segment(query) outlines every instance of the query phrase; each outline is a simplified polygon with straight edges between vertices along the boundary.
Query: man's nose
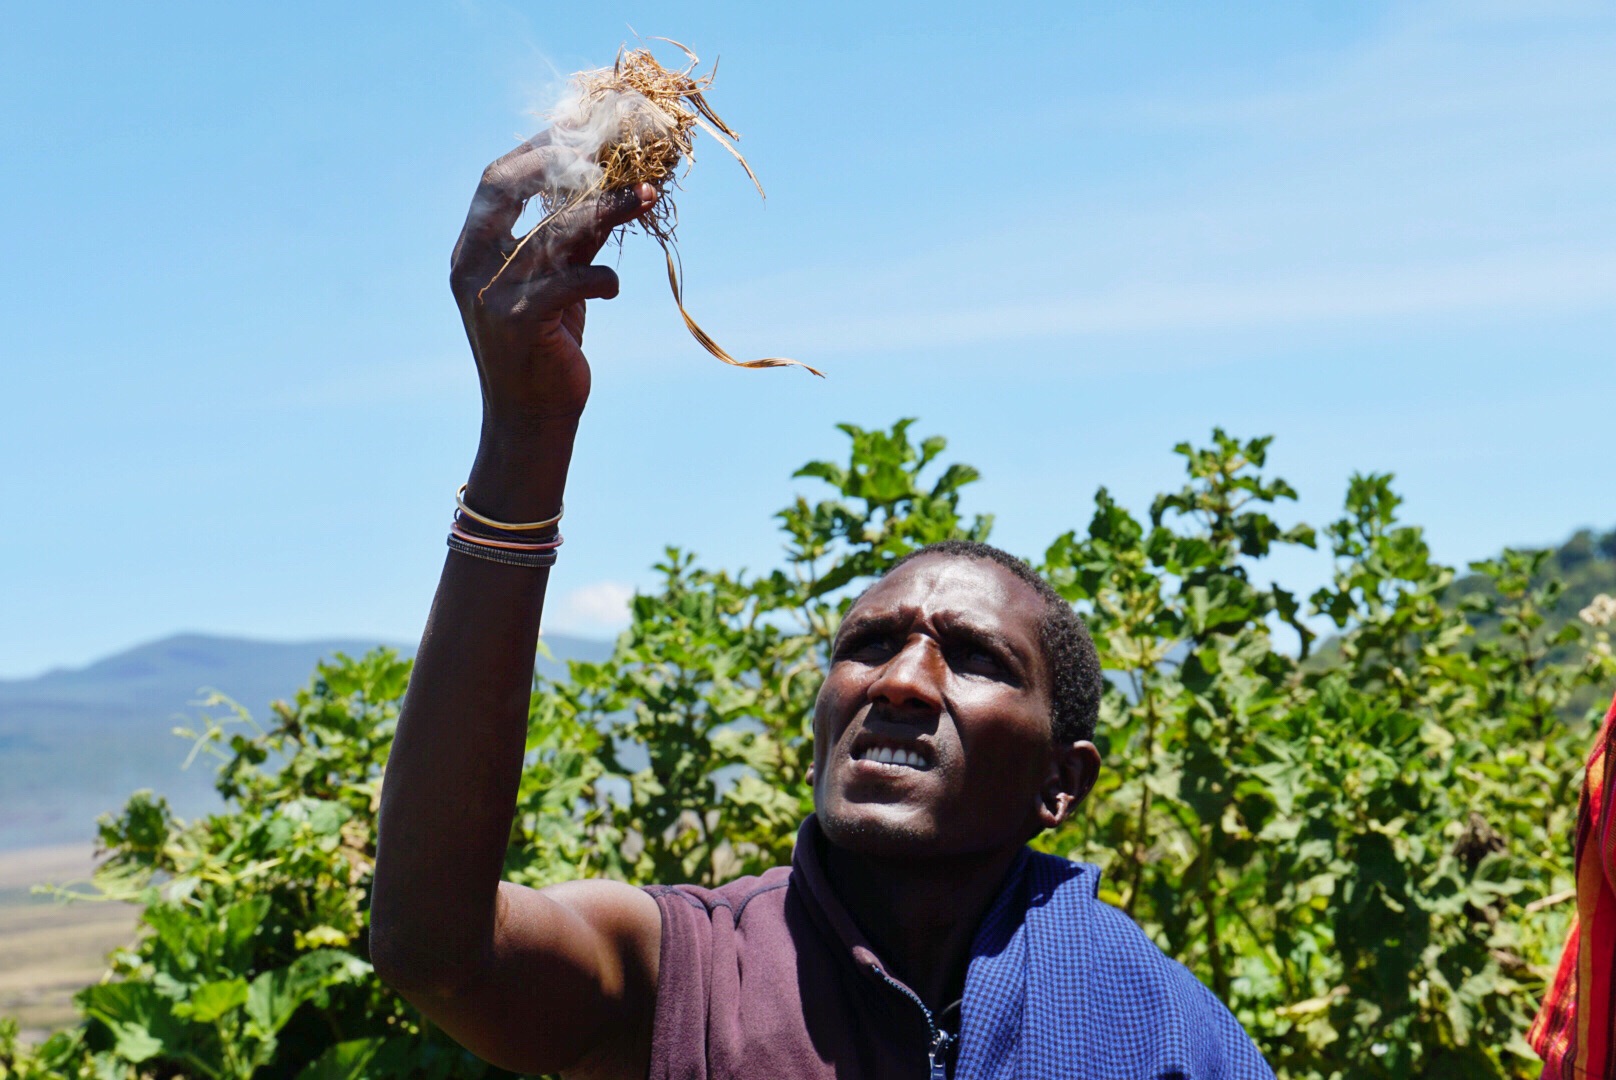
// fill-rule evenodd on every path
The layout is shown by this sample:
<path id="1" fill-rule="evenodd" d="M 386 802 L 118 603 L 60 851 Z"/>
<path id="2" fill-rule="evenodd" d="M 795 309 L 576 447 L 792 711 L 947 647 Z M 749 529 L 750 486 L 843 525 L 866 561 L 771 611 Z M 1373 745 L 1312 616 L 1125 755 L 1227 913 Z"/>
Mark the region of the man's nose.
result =
<path id="1" fill-rule="evenodd" d="M 881 702 L 896 710 L 934 712 L 941 706 L 941 680 L 945 663 L 936 643 L 926 637 L 917 635 L 909 640 L 879 671 L 869 690 L 870 700 Z"/>

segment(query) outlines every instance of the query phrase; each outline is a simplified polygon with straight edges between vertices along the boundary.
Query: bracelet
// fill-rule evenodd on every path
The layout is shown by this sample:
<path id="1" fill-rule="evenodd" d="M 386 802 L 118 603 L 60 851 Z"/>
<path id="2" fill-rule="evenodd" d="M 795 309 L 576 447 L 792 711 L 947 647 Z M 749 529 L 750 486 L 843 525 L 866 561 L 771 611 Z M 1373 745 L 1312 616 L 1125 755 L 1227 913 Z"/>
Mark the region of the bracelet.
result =
<path id="1" fill-rule="evenodd" d="M 481 546 L 505 550 L 523 552 L 552 551 L 560 547 L 564 541 L 559 533 L 543 542 L 533 541 L 508 541 L 491 538 L 466 530 L 457 521 L 451 525 L 451 534 L 464 542 Z"/>
<path id="2" fill-rule="evenodd" d="M 508 550 L 487 546 L 480 542 L 469 542 L 452 533 L 447 537 L 447 545 L 453 551 L 494 563 L 533 568 L 546 568 L 555 565 L 557 553 L 555 547 L 546 545 L 539 550 Z"/>
<path id="3" fill-rule="evenodd" d="M 564 504 L 554 517 L 542 521 L 526 523 L 511 523 L 501 522 L 484 516 L 471 509 L 464 501 L 464 495 L 469 485 L 463 483 L 456 492 L 456 503 L 458 510 L 471 520 L 491 528 L 505 532 L 522 532 L 543 530 L 558 525 L 564 514 Z"/>

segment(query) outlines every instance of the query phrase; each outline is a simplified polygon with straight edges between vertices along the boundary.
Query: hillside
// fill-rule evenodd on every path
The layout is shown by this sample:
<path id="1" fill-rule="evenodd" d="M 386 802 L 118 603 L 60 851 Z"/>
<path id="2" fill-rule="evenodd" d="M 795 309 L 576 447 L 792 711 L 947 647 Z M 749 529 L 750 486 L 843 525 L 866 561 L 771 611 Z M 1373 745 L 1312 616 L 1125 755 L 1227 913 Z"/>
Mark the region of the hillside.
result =
<path id="1" fill-rule="evenodd" d="M 1567 623 L 1577 620 L 1580 612 L 1600 594 L 1616 596 L 1616 530 L 1604 533 L 1583 529 L 1559 546 L 1550 550 L 1532 584 L 1539 585 L 1557 578 L 1565 588 L 1546 613 L 1545 624 L 1539 633 L 1543 639 L 1551 636 Z M 1566 714 L 1572 717 L 1582 716 L 1592 709 L 1603 709 L 1610 700 L 1611 687 L 1585 687 L 1574 695 Z M 1448 598 L 1456 603 L 1492 592 L 1492 585 L 1483 575 L 1474 574 L 1456 579 Z M 1494 638 L 1502 631 L 1495 617 L 1472 615 L 1479 638 Z M 1549 653 L 1557 662 L 1570 659 L 1577 647 L 1562 647 Z"/>
<path id="2" fill-rule="evenodd" d="M 183 817 L 213 808 L 212 770 L 207 759 L 181 770 L 189 746 L 171 733 L 176 726 L 196 726 L 197 702 L 214 689 L 243 704 L 254 716 L 263 716 L 271 700 L 289 697 L 308 681 L 317 661 L 339 651 L 358 656 L 377 643 L 346 640 L 276 643 L 186 633 L 141 645 L 80 668 L 56 670 L 31 679 L 0 680 L 0 850 L 90 841 L 96 815 L 120 806 L 131 791 L 149 787 L 167 796 Z M 546 674 L 563 672 L 565 659 L 601 659 L 610 653 L 609 643 L 547 635 L 546 641 L 558 660 L 539 662 Z"/>
<path id="3" fill-rule="evenodd" d="M 1566 588 L 1553 609 L 1554 623 L 1558 625 L 1573 618 L 1600 593 L 1616 595 L 1616 530 L 1603 534 L 1585 529 L 1577 532 L 1565 543 L 1550 551 L 1540 574 L 1540 580 L 1558 578 Z M 1469 575 L 1456 581 L 1452 591 L 1455 599 L 1486 592 L 1491 587 L 1481 575 Z M 1484 622 L 1478 622 L 1478 629 L 1484 632 L 1493 629 Z"/>

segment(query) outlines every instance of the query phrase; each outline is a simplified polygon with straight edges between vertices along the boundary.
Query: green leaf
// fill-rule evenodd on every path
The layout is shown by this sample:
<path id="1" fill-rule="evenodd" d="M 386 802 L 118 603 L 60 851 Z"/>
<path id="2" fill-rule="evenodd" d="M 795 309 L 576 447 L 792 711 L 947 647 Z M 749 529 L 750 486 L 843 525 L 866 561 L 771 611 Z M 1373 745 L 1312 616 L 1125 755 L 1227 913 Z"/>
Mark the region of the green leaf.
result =
<path id="1" fill-rule="evenodd" d="M 387 1040 L 379 1038 L 349 1040 L 332 1044 L 317 1058 L 297 1074 L 297 1080 L 362 1080 L 367 1074 L 366 1070 Z"/>
<path id="2" fill-rule="evenodd" d="M 233 904 L 226 910 L 220 949 L 232 957 L 243 955 L 250 949 L 251 940 L 268 915 L 272 899 L 267 896 L 258 896 Z"/>
<path id="3" fill-rule="evenodd" d="M 203 1023 L 212 1023 L 227 1013 L 245 1004 L 248 998 L 248 985 L 246 979 L 239 978 L 206 983 L 193 990 L 188 1000 L 176 1003 L 173 1007 L 174 1016 Z"/>
<path id="4" fill-rule="evenodd" d="M 111 1032 L 115 1051 L 130 1063 L 140 1064 L 183 1042 L 180 1023 L 175 1020 L 171 1003 L 149 985 L 133 982 L 102 983 L 82 991 L 75 999 L 87 1017 L 101 1022 Z"/>
<path id="5" fill-rule="evenodd" d="M 323 993 L 328 987 L 344 984 L 369 975 L 370 965 L 341 950 L 326 949 L 305 954 L 286 967 L 262 973 L 251 981 L 246 1002 L 246 1012 L 261 1035 L 273 1035 L 282 1028 L 299 1006 Z"/>

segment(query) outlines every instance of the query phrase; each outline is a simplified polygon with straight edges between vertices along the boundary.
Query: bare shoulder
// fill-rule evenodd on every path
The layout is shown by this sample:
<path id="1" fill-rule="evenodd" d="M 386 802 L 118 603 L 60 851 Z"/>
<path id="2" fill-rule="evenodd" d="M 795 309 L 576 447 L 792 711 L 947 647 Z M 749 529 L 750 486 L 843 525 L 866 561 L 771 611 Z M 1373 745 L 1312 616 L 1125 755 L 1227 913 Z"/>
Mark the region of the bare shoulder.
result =
<path id="1" fill-rule="evenodd" d="M 626 971 L 637 967 L 636 975 L 655 986 L 659 965 L 662 926 L 660 911 L 655 900 L 642 889 L 621 882 L 603 879 L 568 881 L 543 888 L 538 894 L 562 909 L 570 920 L 577 920 L 616 958 Z"/>
<path id="2" fill-rule="evenodd" d="M 572 1078 L 643 1077 L 649 1062 L 661 944 L 661 917 L 656 901 L 642 890 L 619 882 L 590 880 L 565 883 L 537 890 L 509 883 L 499 884 L 492 946 L 481 959 L 471 962 L 452 989 L 400 991 L 461 1044 L 493 1064 L 517 1073 L 562 1073 Z"/>
<path id="3" fill-rule="evenodd" d="M 649 1065 L 662 932 L 661 915 L 656 901 L 641 889 L 611 880 L 581 880 L 549 886 L 538 894 L 563 912 L 572 932 L 592 940 L 597 958 L 591 965 L 595 990 L 616 1020 L 563 1072 L 567 1080 L 611 1080 L 644 1077 Z"/>

